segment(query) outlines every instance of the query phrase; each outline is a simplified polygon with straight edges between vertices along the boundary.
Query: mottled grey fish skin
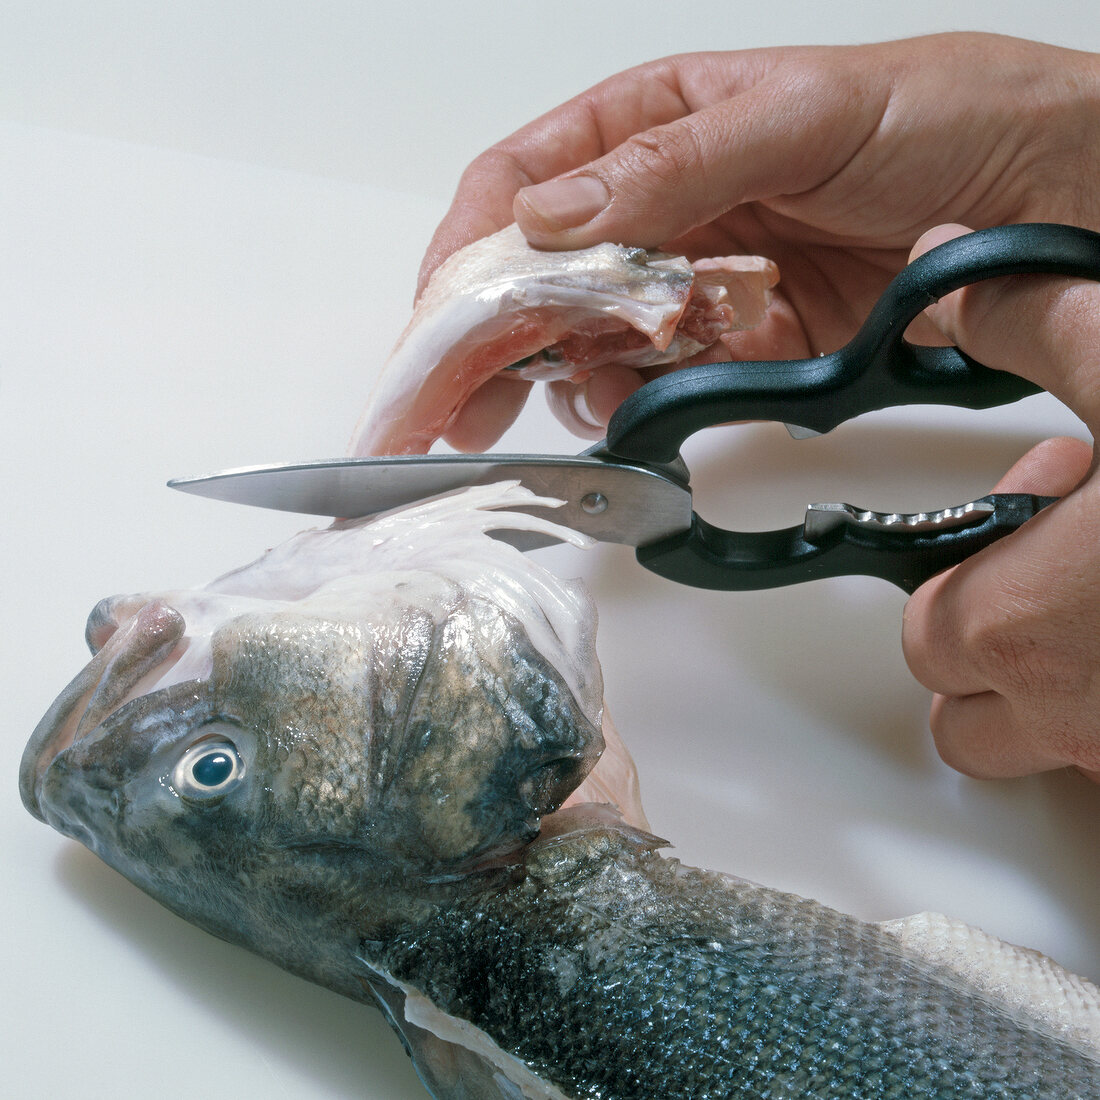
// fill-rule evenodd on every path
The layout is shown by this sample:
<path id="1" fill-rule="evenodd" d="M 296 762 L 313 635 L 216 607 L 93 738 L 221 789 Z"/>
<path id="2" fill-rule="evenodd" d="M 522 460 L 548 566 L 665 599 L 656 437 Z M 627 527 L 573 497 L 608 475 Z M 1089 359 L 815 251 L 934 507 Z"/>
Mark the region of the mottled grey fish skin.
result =
<path id="1" fill-rule="evenodd" d="M 466 879 L 472 867 L 490 863 L 537 836 L 542 815 L 555 809 L 590 769 L 603 748 L 601 732 L 586 719 L 568 689 L 508 613 L 483 600 L 457 595 L 438 619 L 413 605 L 381 627 L 292 614 L 239 616 L 215 636 L 210 680 L 185 682 L 130 701 L 48 764 L 36 803 L 52 826 L 87 845 L 111 865 L 181 916 L 216 935 L 249 948 L 298 974 L 360 1000 L 365 994 L 355 953 L 377 923 L 424 913 L 440 892 L 435 880 Z M 227 738 L 243 760 L 244 778 L 221 798 L 181 797 L 173 772 L 182 753 L 205 738 Z"/>
<path id="2" fill-rule="evenodd" d="M 594 827 L 531 849 L 520 881 L 453 901 L 422 924 L 394 931 L 384 944 L 363 945 L 378 968 L 420 990 L 446 1012 L 474 1023 L 571 1097 L 611 1100 L 748 1097 L 794 1100 L 803 1098 L 973 1100 L 1086 1100 L 1100 1096 L 1100 1064 L 1077 1046 L 1051 1037 L 1035 1021 L 1015 1015 L 965 989 L 950 974 L 906 951 L 891 933 L 801 898 L 684 866 L 661 857 L 629 831 Z"/>

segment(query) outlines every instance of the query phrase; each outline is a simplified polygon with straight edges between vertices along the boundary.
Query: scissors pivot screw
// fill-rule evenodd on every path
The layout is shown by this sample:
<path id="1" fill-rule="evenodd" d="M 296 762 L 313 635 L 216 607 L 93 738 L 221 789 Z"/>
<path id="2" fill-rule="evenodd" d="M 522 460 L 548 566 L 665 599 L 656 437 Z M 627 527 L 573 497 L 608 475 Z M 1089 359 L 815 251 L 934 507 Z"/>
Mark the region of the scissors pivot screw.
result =
<path id="1" fill-rule="evenodd" d="M 590 492 L 580 499 L 580 504 L 581 508 L 586 514 L 595 515 L 605 512 L 609 505 L 608 498 L 599 492 Z"/>

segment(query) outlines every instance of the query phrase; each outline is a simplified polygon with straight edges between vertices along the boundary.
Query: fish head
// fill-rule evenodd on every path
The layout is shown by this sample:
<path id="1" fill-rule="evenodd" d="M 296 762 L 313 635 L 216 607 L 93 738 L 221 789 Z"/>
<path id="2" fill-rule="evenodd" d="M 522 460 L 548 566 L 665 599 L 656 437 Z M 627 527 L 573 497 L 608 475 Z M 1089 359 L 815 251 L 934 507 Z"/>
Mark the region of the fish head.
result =
<path id="1" fill-rule="evenodd" d="M 114 598 L 93 611 L 87 632 L 94 656 L 45 716 L 25 752 L 20 785 L 29 810 L 86 845 L 133 882 L 192 922 L 330 985 L 319 926 L 341 920 L 360 929 L 434 882 L 459 882 L 503 862 L 538 834 L 542 816 L 555 810 L 585 777 L 600 755 L 602 687 L 593 647 L 594 616 L 581 589 L 548 579 L 514 548 L 484 537 L 465 555 L 459 538 L 426 555 L 401 538 L 392 559 L 367 524 L 347 524 L 312 535 L 200 590 Z M 373 550 L 378 569 L 361 568 Z"/>

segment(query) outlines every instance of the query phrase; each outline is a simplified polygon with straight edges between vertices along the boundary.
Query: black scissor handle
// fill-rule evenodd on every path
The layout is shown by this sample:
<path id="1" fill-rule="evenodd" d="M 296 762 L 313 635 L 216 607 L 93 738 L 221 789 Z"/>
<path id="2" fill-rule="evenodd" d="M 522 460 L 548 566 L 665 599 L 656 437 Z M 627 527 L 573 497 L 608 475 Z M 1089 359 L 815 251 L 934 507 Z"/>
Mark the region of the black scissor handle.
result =
<path id="1" fill-rule="evenodd" d="M 1073 226 L 1033 223 L 983 229 L 938 246 L 911 263 L 890 283 L 855 337 L 840 350 L 814 359 L 705 364 L 677 371 L 646 384 L 622 404 L 609 423 L 605 447 L 616 456 L 635 461 L 674 462 L 685 439 L 704 427 L 737 420 L 775 420 L 823 432 L 861 413 L 888 407 L 913 404 L 944 404 L 979 409 L 1008 403 L 1039 391 L 1039 387 L 1016 376 L 987 368 L 956 348 L 924 347 L 903 340 L 905 328 L 924 308 L 955 289 L 990 278 L 1016 274 L 1056 274 L 1100 280 L 1100 234 Z"/>
<path id="2" fill-rule="evenodd" d="M 919 530 L 903 522 L 892 525 L 852 518 L 819 533 L 811 530 L 808 522 L 788 529 L 760 532 L 733 532 L 714 527 L 696 515 L 689 530 L 637 550 L 637 560 L 655 574 L 693 587 L 731 591 L 743 591 L 784 586 L 831 577 L 854 575 L 874 576 L 891 582 L 910 594 L 933 575 L 959 563 L 1013 531 L 1057 499 L 1023 494 L 996 494 L 944 512 L 982 509 L 974 519 L 956 526 Z"/>
<path id="3" fill-rule="evenodd" d="M 863 412 L 909 404 L 944 404 L 978 409 L 1005 404 L 1038 391 L 1038 387 L 1012 374 L 987 368 L 957 349 L 911 345 L 902 338 L 906 327 L 923 309 L 954 289 L 989 278 L 1021 274 L 1055 274 L 1100 280 L 1100 234 L 1076 227 L 1053 224 L 1023 224 L 982 230 L 945 243 L 915 260 L 891 282 L 854 338 L 836 353 L 809 360 L 709 364 L 679 371 L 646 384 L 622 405 L 609 424 L 605 449 L 623 458 L 654 463 L 676 461 L 682 442 L 701 428 L 730 421 L 777 420 L 824 432 Z M 904 522 L 884 524 L 879 516 L 838 505 L 825 507 L 850 512 L 850 520 L 822 531 L 807 524 L 778 531 L 743 533 L 716 528 L 695 514 L 690 529 L 637 551 L 638 560 L 654 573 L 697 587 L 728 590 L 762 589 L 840 575 L 863 574 L 887 579 L 909 593 L 939 571 L 958 563 L 1011 532 L 1054 501 L 1050 498 L 1002 493 L 941 514 L 970 510 L 962 523 L 925 526 Z"/>

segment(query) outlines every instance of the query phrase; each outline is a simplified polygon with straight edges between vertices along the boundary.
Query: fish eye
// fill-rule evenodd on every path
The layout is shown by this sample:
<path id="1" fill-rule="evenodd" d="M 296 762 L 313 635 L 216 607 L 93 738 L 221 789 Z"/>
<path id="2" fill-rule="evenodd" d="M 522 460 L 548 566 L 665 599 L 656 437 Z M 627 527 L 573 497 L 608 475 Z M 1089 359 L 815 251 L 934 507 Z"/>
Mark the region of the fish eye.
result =
<path id="1" fill-rule="evenodd" d="M 193 744 L 186 749 L 175 766 L 173 774 L 173 785 L 180 794 L 189 799 L 208 799 L 222 795 L 235 786 L 243 778 L 245 770 L 244 764 L 234 743 L 223 735 L 210 735 Z"/>

